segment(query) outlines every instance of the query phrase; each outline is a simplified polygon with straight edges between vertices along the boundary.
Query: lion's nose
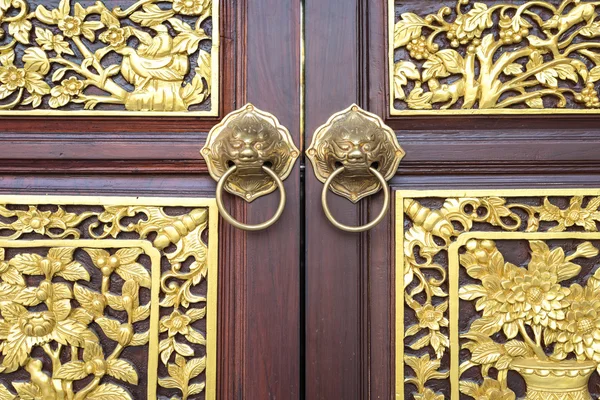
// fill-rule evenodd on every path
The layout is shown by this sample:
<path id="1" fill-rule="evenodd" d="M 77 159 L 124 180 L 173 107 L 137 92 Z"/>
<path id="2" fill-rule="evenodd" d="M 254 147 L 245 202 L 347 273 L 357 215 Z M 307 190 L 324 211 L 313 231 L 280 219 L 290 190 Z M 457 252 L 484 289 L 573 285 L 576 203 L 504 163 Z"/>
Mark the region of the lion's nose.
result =
<path id="1" fill-rule="evenodd" d="M 248 148 L 246 148 L 240 152 L 240 158 L 248 160 L 249 159 L 253 159 L 256 157 L 256 153 L 253 149 L 246 147 Z"/>
<path id="2" fill-rule="evenodd" d="M 359 163 L 364 161 L 364 154 L 360 151 L 361 150 L 355 149 L 348 154 L 347 158 L 350 163 Z"/>

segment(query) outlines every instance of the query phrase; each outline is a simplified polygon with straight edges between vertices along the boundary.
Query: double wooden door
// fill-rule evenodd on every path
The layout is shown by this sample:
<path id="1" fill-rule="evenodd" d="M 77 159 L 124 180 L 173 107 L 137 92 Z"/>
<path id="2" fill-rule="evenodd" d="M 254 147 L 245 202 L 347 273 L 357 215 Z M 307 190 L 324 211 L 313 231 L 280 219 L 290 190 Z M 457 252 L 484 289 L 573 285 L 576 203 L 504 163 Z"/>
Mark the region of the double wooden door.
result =
<path id="1" fill-rule="evenodd" d="M 468 398 L 586 399 L 598 395 L 600 350 L 599 261 L 600 180 L 598 176 L 598 4 L 588 1 L 251 0 L 93 1 L 84 0 L 0 1 L 0 350 L 0 399 L 403 399 L 432 400 Z"/>

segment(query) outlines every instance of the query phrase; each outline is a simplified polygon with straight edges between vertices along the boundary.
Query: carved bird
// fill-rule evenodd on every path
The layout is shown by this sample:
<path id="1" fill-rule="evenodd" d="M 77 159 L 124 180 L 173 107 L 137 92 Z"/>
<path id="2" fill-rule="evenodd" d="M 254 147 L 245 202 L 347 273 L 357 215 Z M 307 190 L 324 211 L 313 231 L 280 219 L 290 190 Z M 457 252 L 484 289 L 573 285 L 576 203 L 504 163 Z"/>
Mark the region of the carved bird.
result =
<path id="1" fill-rule="evenodd" d="M 136 90 L 143 90 L 150 80 L 154 79 L 162 81 L 173 81 L 178 82 L 182 81 L 189 68 L 188 59 L 185 54 L 172 54 L 173 40 L 169 34 L 167 28 L 163 25 L 157 25 L 151 28 L 158 32 L 154 37 L 146 36 L 137 36 L 142 42 L 137 49 L 126 47 L 117 51 L 124 56 L 122 67 L 122 72 L 125 78 L 136 86 Z"/>

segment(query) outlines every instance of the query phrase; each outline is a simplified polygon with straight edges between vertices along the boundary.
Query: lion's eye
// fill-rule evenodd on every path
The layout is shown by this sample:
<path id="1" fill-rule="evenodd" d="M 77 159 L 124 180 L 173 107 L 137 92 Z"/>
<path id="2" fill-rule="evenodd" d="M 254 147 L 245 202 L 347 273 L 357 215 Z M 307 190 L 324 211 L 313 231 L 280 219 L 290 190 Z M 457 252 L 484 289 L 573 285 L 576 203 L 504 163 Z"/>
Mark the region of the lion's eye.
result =
<path id="1" fill-rule="evenodd" d="M 232 140 L 231 145 L 234 149 L 238 149 L 242 147 L 243 146 L 243 142 L 241 141 L 233 141 Z"/>
<path id="2" fill-rule="evenodd" d="M 370 144 L 367 144 L 363 145 L 363 150 L 365 151 L 369 151 L 371 150 L 371 146 Z"/>
<path id="3" fill-rule="evenodd" d="M 253 146 L 258 150 L 262 150 L 264 148 L 264 144 L 260 142 L 258 143 L 257 143 Z"/>

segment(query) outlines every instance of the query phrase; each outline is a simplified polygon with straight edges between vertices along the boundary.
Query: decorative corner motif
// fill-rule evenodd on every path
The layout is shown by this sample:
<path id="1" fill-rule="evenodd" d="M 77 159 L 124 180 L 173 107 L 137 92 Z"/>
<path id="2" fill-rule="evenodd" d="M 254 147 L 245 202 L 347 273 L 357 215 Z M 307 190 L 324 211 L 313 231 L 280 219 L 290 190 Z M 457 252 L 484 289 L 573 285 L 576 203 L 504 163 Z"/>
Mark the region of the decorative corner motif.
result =
<path id="1" fill-rule="evenodd" d="M 218 0 L 174 0 L 168 3 L 157 0 L 122 1 L 120 6 L 99 1 L 90 4 L 69 0 L 57 1 L 54 7 L 19 0 L 0 2 L 0 24 L 8 28 L 7 33 L 0 28 L 0 39 L 6 35 L 0 47 L 0 113 L 35 115 L 131 114 L 137 112 L 176 113 L 182 115 L 214 115 L 218 109 L 219 39 Z"/>
<path id="2" fill-rule="evenodd" d="M 13 197 L 1 196 L 0 214 L 6 221 L 0 227 L 3 234 L 0 244 L 0 288 L 3 294 L 0 304 L 0 399 L 80 400 L 89 399 L 155 399 L 179 394 L 183 400 L 204 393 L 206 399 L 214 399 L 216 355 L 216 208 L 214 203 L 166 199 L 163 205 L 153 206 L 153 200 L 112 198 L 102 200 L 91 198 Z M 170 214 L 163 209 L 168 206 L 183 207 L 179 213 Z"/>
<path id="3" fill-rule="evenodd" d="M 395 115 L 426 114 L 439 113 L 443 109 L 452 114 L 462 110 L 466 113 L 532 113 L 550 109 L 567 113 L 600 112 L 597 83 L 600 79 L 600 69 L 598 4 L 580 0 L 526 1 L 515 5 L 499 1 L 474 2 L 467 0 L 456 0 L 455 9 L 442 5 L 437 12 L 429 15 L 405 12 L 396 18 L 396 1 L 390 0 L 390 74 L 391 113 Z M 415 7 L 422 3 L 414 1 Z M 403 11 L 411 9 L 405 5 Z"/>
<path id="4" fill-rule="evenodd" d="M 355 203 L 382 190 L 382 182 L 369 171 L 369 167 L 375 167 L 387 181 L 394 176 L 405 153 L 400 146 L 393 130 L 385 124 L 381 118 L 360 108 L 356 105 L 352 105 L 347 109 L 333 115 L 326 124 L 317 129 L 310 147 L 307 151 L 307 155 L 312 163 L 315 174 L 320 181 L 325 183 L 331 174 L 337 169 L 343 166 L 345 170 L 332 181 L 331 188 L 333 192 L 350 200 Z"/>
<path id="5" fill-rule="evenodd" d="M 218 182 L 233 166 L 238 167 L 228 177 L 224 185 L 225 190 L 250 202 L 260 197 L 271 193 L 277 189 L 278 184 L 269 174 L 265 173 L 263 167 L 267 167 L 282 180 L 286 179 L 291 172 L 294 164 L 300 154 L 289 132 L 278 120 L 274 115 L 260 110 L 250 103 L 240 109 L 231 113 L 219 124 L 210 131 L 205 146 L 201 149 L 201 154 L 206 160 L 211 177 Z"/>
<path id="6" fill-rule="evenodd" d="M 599 260 L 600 236 L 597 223 L 600 219 L 600 198 L 596 190 L 558 190 L 552 191 L 514 190 L 487 195 L 485 191 L 462 192 L 457 198 L 449 191 L 399 192 L 397 230 L 399 240 L 396 288 L 396 398 L 403 399 L 409 392 L 419 399 L 459 399 L 462 394 L 475 399 L 488 398 L 539 400 L 549 398 L 560 400 L 592 399 L 587 381 L 600 369 L 600 278 Z M 509 377 L 509 370 L 521 374 L 525 387 Z"/>

